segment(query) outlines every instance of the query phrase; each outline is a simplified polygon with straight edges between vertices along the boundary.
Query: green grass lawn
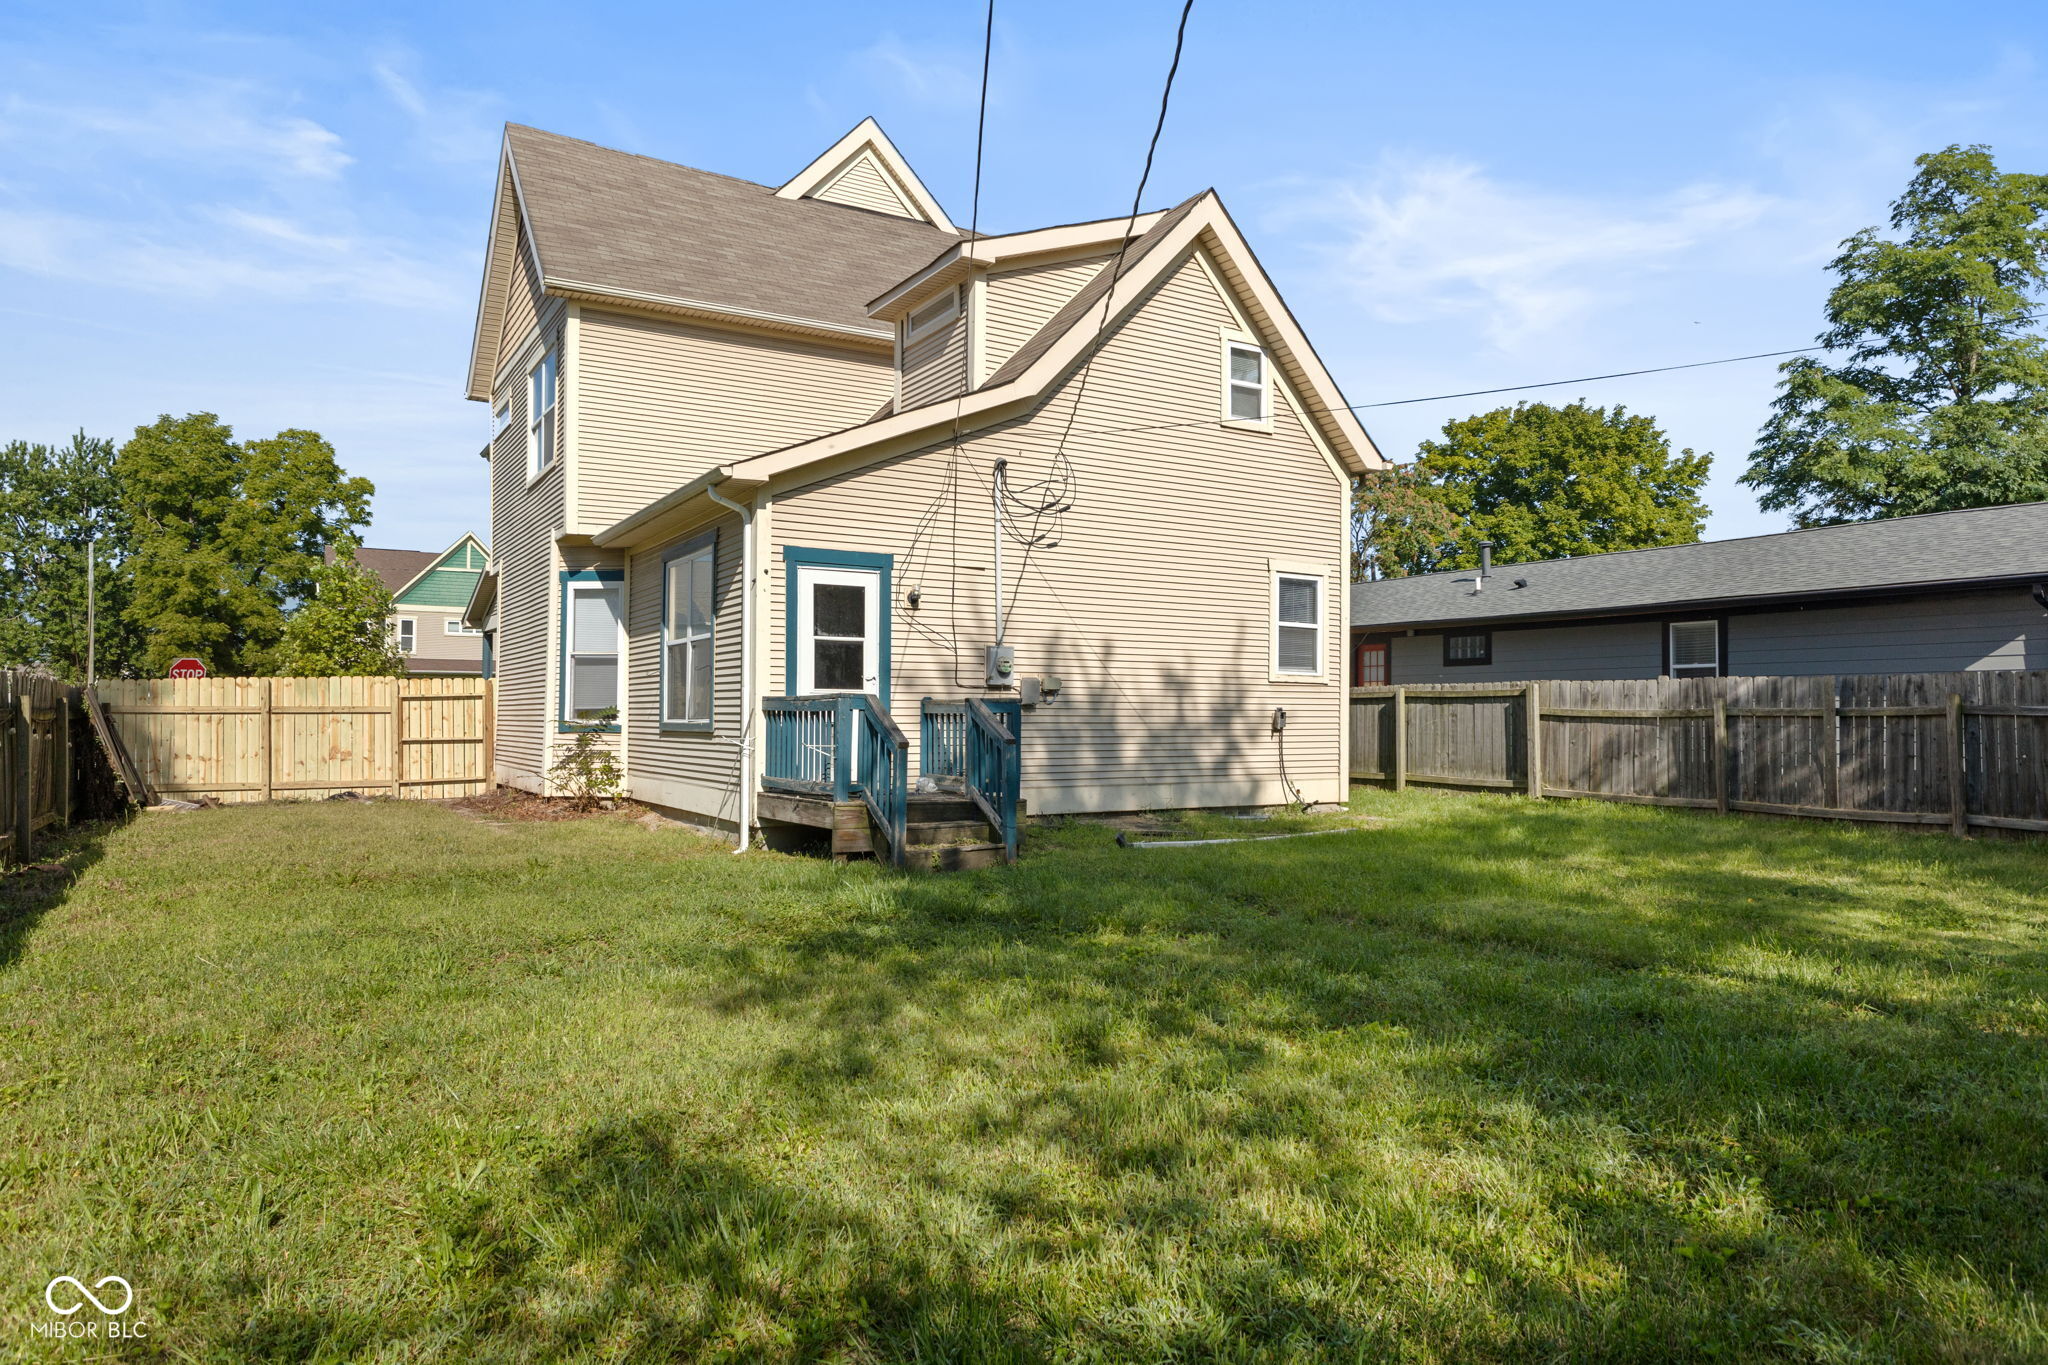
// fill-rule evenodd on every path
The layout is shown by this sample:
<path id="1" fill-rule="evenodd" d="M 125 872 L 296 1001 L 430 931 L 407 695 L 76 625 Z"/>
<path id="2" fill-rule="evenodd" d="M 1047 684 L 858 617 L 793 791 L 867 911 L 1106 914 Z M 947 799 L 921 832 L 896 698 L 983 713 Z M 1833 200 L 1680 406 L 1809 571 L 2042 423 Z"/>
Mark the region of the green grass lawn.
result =
<path id="1" fill-rule="evenodd" d="M 944 877 L 754 853 L 616 819 L 494 828 L 432 805 L 300 805 L 148 817 L 76 848 L 77 879 L 10 878 L 0 970 L 0 1358 L 61 1359 L 69 1349 L 30 1337 L 51 1275 L 127 1277 L 148 1334 L 103 1355 L 184 1360 L 1145 1360 L 2012 1359 L 2048 1357 L 2047 848 L 1798 823 L 1514 799 L 1372 792 L 1356 804 L 1385 823 L 1348 835 L 1193 850 L 1120 851 L 1100 826 L 1037 829 L 1019 867 Z"/>

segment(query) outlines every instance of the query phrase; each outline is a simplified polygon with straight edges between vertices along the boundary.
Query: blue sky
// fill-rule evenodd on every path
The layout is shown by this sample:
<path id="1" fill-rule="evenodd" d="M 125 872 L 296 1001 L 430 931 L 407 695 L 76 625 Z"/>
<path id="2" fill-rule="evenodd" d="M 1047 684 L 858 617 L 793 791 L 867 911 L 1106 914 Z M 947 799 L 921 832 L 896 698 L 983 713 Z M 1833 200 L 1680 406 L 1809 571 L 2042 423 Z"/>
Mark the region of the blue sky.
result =
<path id="1" fill-rule="evenodd" d="M 119 438 L 162 411 L 214 410 L 249 435 L 312 426 L 378 487 L 371 544 L 436 547 L 483 523 L 485 410 L 460 397 L 500 124 L 508 119 L 772 184 L 787 177 L 864 115 L 875 115 L 958 220 L 968 217 L 982 13 L 979 3 L 683 5 L 97 5 L 10 0 L 0 49 L 0 438 L 61 439 L 78 428 Z M 2007 169 L 2048 170 L 2048 14 L 2036 3 L 1984 3 L 1950 27 L 1926 4 L 1385 6 L 1199 1 L 1147 205 L 1218 187 L 1354 404 L 1783 349 L 1812 339 L 1835 242 L 1882 217 L 1919 153 L 1954 142 L 1989 142 Z M 981 222 L 997 232 L 1123 212 L 1135 184 L 1178 4 L 999 3 Z M 1768 361 L 1531 394 L 1617 403 L 1657 416 L 1677 444 L 1715 452 L 1713 538 L 1779 528 L 1735 483 L 1775 379 Z M 1420 404 L 1363 413 L 1385 453 L 1404 460 L 1443 423 L 1503 399 Z"/>

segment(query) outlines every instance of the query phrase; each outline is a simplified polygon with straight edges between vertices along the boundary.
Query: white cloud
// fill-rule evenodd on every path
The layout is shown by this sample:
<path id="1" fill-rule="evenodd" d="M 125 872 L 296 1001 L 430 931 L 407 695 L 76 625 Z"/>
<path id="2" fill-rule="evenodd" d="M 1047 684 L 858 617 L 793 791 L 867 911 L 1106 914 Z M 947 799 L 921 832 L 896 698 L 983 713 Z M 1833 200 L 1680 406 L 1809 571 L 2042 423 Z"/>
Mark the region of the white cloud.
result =
<path id="1" fill-rule="evenodd" d="M 978 104 L 980 93 L 980 54 L 962 48 L 928 44 L 908 44 L 892 33 L 853 55 L 850 62 L 857 71 L 916 102 L 943 107 L 971 109 Z"/>
<path id="2" fill-rule="evenodd" d="M 216 172 L 234 169 L 309 180 L 332 180 L 353 162 L 338 135 L 312 119 L 261 108 L 264 96 L 244 82 L 197 82 L 179 93 L 156 95 L 130 106 L 42 101 L 12 95 L 0 104 L 0 137 L 22 155 L 61 158 L 73 163 L 113 156 L 138 156 L 153 162 L 199 163 Z"/>
<path id="3" fill-rule="evenodd" d="M 494 93 L 454 88 L 427 89 L 417 75 L 418 60 L 407 50 L 390 50 L 372 64 L 372 75 L 393 103 L 413 121 L 417 148 L 433 161 L 470 166 L 490 159 L 497 146 L 504 102 Z"/>
<path id="4" fill-rule="evenodd" d="M 1444 159 L 1392 158 L 1359 179 L 1322 185 L 1290 201 L 1274 215 L 1284 226 L 1320 227 L 1332 236 L 1323 243 L 1332 273 L 1381 321 L 1408 323 L 1475 314 L 1486 338 L 1497 346 L 1513 346 L 1623 299 L 1644 273 L 1666 270 L 1757 226 L 1776 207 L 1774 199 L 1747 189 L 1694 184 L 1638 204 L 1602 200 L 1519 186 L 1491 177 L 1473 163 Z"/>
<path id="5" fill-rule="evenodd" d="M 433 310 L 457 306 L 467 266 L 456 260 L 432 262 L 391 241 L 312 231 L 286 219 L 239 209 L 214 209 L 193 220 L 167 218 L 144 224 L 123 223 L 55 212 L 0 208 L 0 267 L 39 276 L 185 298 L 329 299 L 339 297 L 392 306 Z"/>

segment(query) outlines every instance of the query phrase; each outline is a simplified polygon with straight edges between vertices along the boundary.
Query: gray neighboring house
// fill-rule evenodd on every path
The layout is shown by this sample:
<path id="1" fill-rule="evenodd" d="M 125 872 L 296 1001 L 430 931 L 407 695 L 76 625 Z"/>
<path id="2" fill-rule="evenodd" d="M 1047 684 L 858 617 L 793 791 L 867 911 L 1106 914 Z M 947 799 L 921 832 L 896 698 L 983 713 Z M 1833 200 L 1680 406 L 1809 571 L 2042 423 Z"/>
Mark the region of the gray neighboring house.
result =
<path id="1" fill-rule="evenodd" d="M 1755 537 L 1494 567 L 1481 584 L 1477 571 L 1463 570 L 1352 585 L 1352 685 L 1730 675 L 1817 675 L 2048 668 L 2048 503 L 2028 503 L 1793 531 Z"/>

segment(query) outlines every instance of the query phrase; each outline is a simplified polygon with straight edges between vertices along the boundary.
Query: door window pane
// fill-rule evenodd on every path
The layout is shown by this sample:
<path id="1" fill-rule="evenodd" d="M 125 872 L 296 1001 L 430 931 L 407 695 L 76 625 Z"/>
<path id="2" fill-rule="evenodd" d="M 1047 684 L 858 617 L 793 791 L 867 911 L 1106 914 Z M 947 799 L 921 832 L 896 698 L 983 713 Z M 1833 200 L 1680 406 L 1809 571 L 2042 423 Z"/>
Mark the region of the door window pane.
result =
<path id="1" fill-rule="evenodd" d="M 866 589 L 859 585 L 816 584 L 813 588 L 813 631 L 817 635 L 861 637 L 865 634 L 866 613 L 865 609 Z"/>
<path id="2" fill-rule="evenodd" d="M 813 685 L 820 689 L 843 690 L 860 690 L 864 684 L 864 643 L 860 640 L 831 640 L 819 638 L 813 641 Z"/>

